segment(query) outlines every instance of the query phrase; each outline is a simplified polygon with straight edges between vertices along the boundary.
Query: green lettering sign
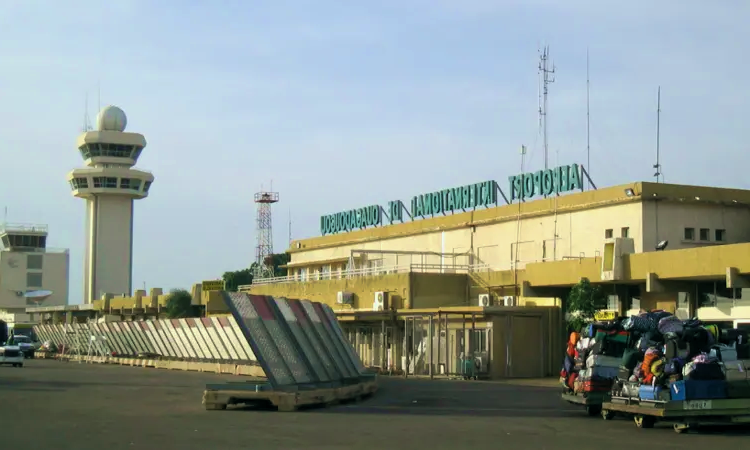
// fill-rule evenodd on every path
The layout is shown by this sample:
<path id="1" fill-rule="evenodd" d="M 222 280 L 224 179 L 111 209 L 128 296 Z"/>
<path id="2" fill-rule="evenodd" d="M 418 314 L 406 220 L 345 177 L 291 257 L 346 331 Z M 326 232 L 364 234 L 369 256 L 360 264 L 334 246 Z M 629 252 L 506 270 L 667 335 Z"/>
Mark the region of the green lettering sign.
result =
<path id="1" fill-rule="evenodd" d="M 378 204 L 353 210 L 322 216 L 320 220 L 320 230 L 322 235 L 328 235 L 343 232 L 347 232 L 368 227 L 380 226 L 382 223 L 382 209 Z"/>
<path id="2" fill-rule="evenodd" d="M 411 211 L 414 218 L 423 218 L 440 214 L 444 215 L 481 207 L 486 207 L 497 204 L 497 191 L 498 189 L 496 181 L 485 181 L 485 182 L 443 190 L 427 194 L 418 195 L 412 198 L 411 203 Z"/>
<path id="3" fill-rule="evenodd" d="M 583 189 L 582 176 L 582 167 L 577 164 L 562 166 L 551 169 L 517 175 L 509 177 L 510 197 L 511 202 L 517 200 L 523 201 L 538 196 L 558 195 L 562 193 Z"/>
<path id="4" fill-rule="evenodd" d="M 449 214 L 497 205 L 499 188 L 495 180 L 478 183 L 417 195 L 410 200 L 411 215 L 401 200 L 388 201 L 386 211 L 378 205 L 373 205 L 320 217 L 320 229 L 322 235 L 327 235 L 383 225 L 383 213 L 387 214 L 389 223 L 404 222 L 404 210 L 412 220 Z M 535 197 L 555 195 L 583 188 L 583 168 L 576 163 L 551 169 L 521 174 L 509 177 L 510 201 L 502 194 L 506 202 L 521 201 Z"/>

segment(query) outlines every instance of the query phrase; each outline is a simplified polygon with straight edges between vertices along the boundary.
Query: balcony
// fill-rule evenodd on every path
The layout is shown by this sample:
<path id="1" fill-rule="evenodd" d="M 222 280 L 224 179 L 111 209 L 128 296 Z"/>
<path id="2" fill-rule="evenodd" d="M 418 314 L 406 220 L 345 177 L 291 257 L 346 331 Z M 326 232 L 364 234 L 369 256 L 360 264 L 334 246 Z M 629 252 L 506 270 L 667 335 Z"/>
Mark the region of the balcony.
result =
<path id="1" fill-rule="evenodd" d="M 488 264 L 469 265 L 431 264 L 407 264 L 409 265 L 387 266 L 383 266 L 351 269 L 340 271 L 317 271 L 303 275 L 299 274 L 288 276 L 268 278 L 262 278 L 253 280 L 253 285 L 243 285 L 238 287 L 239 291 L 249 290 L 254 285 L 288 283 L 344 279 L 359 277 L 365 277 L 414 272 L 421 273 L 467 273 L 491 270 Z"/>

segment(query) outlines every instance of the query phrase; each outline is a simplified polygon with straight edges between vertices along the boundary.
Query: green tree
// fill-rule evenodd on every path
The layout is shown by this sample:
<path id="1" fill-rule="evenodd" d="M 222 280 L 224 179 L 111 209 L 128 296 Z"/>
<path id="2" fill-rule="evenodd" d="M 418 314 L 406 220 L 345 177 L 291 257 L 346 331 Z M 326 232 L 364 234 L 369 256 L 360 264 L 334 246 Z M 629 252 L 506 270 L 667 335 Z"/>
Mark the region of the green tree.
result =
<path id="1" fill-rule="evenodd" d="M 166 310 L 167 317 L 171 319 L 176 318 L 182 318 L 193 317 L 196 315 L 192 303 L 192 297 L 191 293 L 183 289 L 172 289 L 168 295 L 165 308 Z"/>
<path id="2" fill-rule="evenodd" d="M 226 290 L 232 292 L 236 292 L 239 286 L 252 284 L 253 278 L 253 271 L 256 266 L 255 262 L 250 268 L 236 271 L 226 272 L 221 276 L 224 281 Z"/>
<path id="3" fill-rule="evenodd" d="M 274 276 L 280 277 L 283 276 L 287 276 L 288 272 L 286 267 L 278 267 L 283 266 L 289 263 L 291 259 L 291 255 L 288 253 L 280 253 L 276 254 L 270 255 L 266 261 L 266 264 L 272 265 L 274 272 Z"/>
<path id="4" fill-rule="evenodd" d="M 575 331 L 580 331 L 585 325 L 593 320 L 596 311 L 607 307 L 607 296 L 599 286 L 591 284 L 587 278 L 582 278 L 571 290 L 568 296 L 566 304 L 566 312 L 569 315 L 567 320 L 569 329 Z"/>

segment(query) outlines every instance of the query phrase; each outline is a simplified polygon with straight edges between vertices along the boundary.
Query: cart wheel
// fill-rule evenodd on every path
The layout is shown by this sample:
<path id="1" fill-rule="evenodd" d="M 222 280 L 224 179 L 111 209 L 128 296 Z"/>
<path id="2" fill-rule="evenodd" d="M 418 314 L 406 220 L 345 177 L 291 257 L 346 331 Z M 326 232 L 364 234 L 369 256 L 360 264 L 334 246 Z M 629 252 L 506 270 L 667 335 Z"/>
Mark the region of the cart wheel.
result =
<path id="1" fill-rule="evenodd" d="M 637 427 L 646 429 L 649 428 L 653 428 L 655 424 L 655 420 L 653 417 L 649 416 L 638 415 L 634 417 L 634 421 Z"/>
<path id="2" fill-rule="evenodd" d="M 592 417 L 601 414 L 602 410 L 602 409 L 601 405 L 589 405 L 587 406 L 586 407 L 586 411 L 588 415 Z"/>
<path id="3" fill-rule="evenodd" d="M 683 434 L 688 432 L 690 428 L 691 427 L 687 424 L 679 424 L 677 423 L 673 425 L 673 427 L 674 431 L 679 434 Z"/>
<path id="4" fill-rule="evenodd" d="M 602 410 L 601 413 L 602 418 L 605 420 L 613 420 L 615 416 L 615 413 L 611 411 L 607 410 Z"/>

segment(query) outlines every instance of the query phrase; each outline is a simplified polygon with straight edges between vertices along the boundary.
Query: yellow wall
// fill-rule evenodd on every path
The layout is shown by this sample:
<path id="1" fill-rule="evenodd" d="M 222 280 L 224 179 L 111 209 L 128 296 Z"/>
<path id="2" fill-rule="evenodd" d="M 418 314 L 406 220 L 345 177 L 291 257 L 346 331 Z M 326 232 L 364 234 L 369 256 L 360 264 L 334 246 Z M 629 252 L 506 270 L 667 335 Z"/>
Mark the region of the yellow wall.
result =
<path id="1" fill-rule="evenodd" d="M 408 308 L 410 303 L 409 286 L 409 274 L 405 273 L 384 275 L 315 281 L 250 285 L 248 292 L 252 294 L 285 297 L 295 299 L 304 299 L 329 304 L 334 310 L 341 309 L 371 309 L 375 293 L 380 291 L 387 292 L 397 308 Z M 339 291 L 354 293 L 353 305 L 339 305 L 335 302 Z"/>
<path id="2" fill-rule="evenodd" d="M 412 300 L 411 304 L 412 308 L 430 308 L 450 306 L 476 306 L 469 303 L 468 294 L 468 277 L 464 274 L 415 273 L 411 273 L 411 286 Z"/>

